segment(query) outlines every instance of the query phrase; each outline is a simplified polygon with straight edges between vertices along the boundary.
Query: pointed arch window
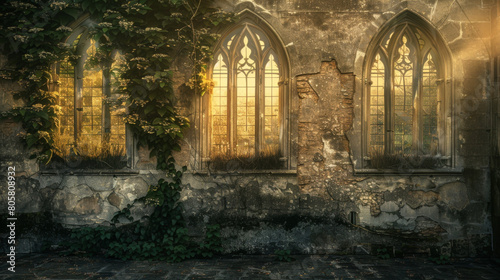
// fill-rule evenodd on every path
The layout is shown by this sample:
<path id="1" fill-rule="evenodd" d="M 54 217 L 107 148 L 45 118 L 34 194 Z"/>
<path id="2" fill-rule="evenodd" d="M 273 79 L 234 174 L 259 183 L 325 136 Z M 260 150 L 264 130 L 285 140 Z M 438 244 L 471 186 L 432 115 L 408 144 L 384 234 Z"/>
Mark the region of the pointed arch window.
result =
<path id="1" fill-rule="evenodd" d="M 286 132 L 285 116 L 284 112 L 287 103 L 285 77 L 287 71 L 286 62 L 282 51 L 272 39 L 261 29 L 251 23 L 243 23 L 231 31 L 222 40 L 215 53 L 211 71 L 214 84 L 210 98 L 210 118 L 209 122 L 210 132 L 209 156 L 212 160 L 217 157 L 234 158 L 245 158 L 272 157 L 279 158 L 282 162 L 277 164 L 273 168 L 285 167 L 287 152 L 285 140 L 283 136 Z"/>
<path id="2" fill-rule="evenodd" d="M 91 57 L 96 54 L 97 44 L 89 35 L 88 29 L 72 36 L 68 40 L 73 49 L 76 59 L 72 61 L 68 58 L 56 65 L 57 85 L 59 94 L 57 103 L 60 107 L 59 122 L 59 140 L 64 147 L 60 149 L 61 155 L 74 153 L 75 147 L 80 155 L 102 156 L 101 152 L 120 157 L 125 162 L 126 146 L 126 131 L 122 118 L 123 113 L 112 104 L 118 97 L 116 93 L 118 82 L 116 78 L 117 73 L 121 70 L 123 57 L 117 51 L 113 55 L 113 62 L 108 65 L 96 65 L 91 62 Z M 113 167 L 122 166 L 120 163 Z"/>
<path id="3" fill-rule="evenodd" d="M 445 77 L 450 68 L 449 64 L 445 58 L 447 54 L 439 46 L 438 39 L 412 22 L 404 22 L 389 29 L 383 36 L 379 36 L 378 42 L 368 57 L 365 108 L 365 153 L 371 161 L 371 167 L 378 167 L 376 161 L 384 157 L 417 158 L 426 164 L 416 164 L 410 167 L 433 166 L 425 158 L 438 158 L 437 165 L 450 165 L 450 128 L 447 124 L 446 117 L 450 102 L 446 94 L 449 89 L 445 88 Z"/>

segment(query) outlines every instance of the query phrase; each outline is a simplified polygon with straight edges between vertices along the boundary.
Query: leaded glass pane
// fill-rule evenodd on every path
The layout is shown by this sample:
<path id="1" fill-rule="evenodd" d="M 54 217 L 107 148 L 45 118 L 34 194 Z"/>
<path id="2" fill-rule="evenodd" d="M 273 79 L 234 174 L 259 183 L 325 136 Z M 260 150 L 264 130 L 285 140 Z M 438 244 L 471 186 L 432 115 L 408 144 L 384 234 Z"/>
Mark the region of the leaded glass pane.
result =
<path id="1" fill-rule="evenodd" d="M 89 64 L 89 60 L 87 60 L 84 67 L 83 78 L 82 98 L 83 98 L 82 124 L 81 141 L 87 142 L 98 145 L 101 143 L 101 134 L 102 127 L 100 121 L 102 120 L 103 94 L 102 90 L 103 86 L 102 74 L 102 70 L 95 66 Z M 86 51 L 88 57 L 92 57 L 96 51 L 96 45 L 94 40 L 91 40 L 90 46 Z"/>
<path id="2" fill-rule="evenodd" d="M 70 138 L 74 137 L 74 98 L 75 100 L 74 91 L 74 66 L 70 64 L 67 60 L 60 63 L 59 72 L 59 105 L 61 110 L 60 117 L 60 126 L 59 128 L 60 134 L 66 136 Z"/>
<path id="3" fill-rule="evenodd" d="M 421 103 L 422 111 L 422 129 L 423 138 L 422 149 L 424 154 L 436 154 L 437 152 L 439 139 L 437 132 L 438 125 L 437 122 L 437 108 L 438 100 L 437 71 L 435 63 L 431 54 L 429 53 L 426 58 L 423 69 L 423 91 Z"/>
<path id="4" fill-rule="evenodd" d="M 377 54 L 372 65 L 370 77 L 371 78 L 370 95 L 369 131 L 369 141 L 370 153 L 384 153 L 384 124 L 385 108 L 384 110 L 385 102 L 385 66 L 380 57 L 380 54 Z"/>
<path id="5" fill-rule="evenodd" d="M 110 145 L 121 154 L 124 155 L 125 153 L 125 141 L 126 137 L 125 127 L 125 123 L 123 120 L 123 116 L 125 112 L 125 107 L 121 104 L 116 103 L 120 96 L 118 92 L 121 85 L 121 81 L 120 76 L 125 70 L 125 59 L 123 55 L 118 52 L 114 57 L 113 62 L 110 69 L 110 77 L 111 91 L 112 95 L 108 103 L 110 112 L 111 122 Z"/>
<path id="6" fill-rule="evenodd" d="M 224 154 L 228 152 L 229 144 L 228 138 L 227 109 L 227 102 L 228 70 L 222 55 L 219 54 L 213 69 L 213 78 L 214 86 L 212 96 L 212 148 L 214 154 Z"/>
<path id="7" fill-rule="evenodd" d="M 277 63 L 273 54 L 271 54 L 265 68 L 264 80 L 265 82 L 265 93 L 264 104 L 265 109 L 264 130 L 264 146 L 261 150 L 268 154 L 274 154 L 278 150 L 279 142 L 279 81 L 280 75 Z"/>
<path id="8" fill-rule="evenodd" d="M 394 66 L 394 132 L 395 136 L 394 145 L 394 150 L 396 153 L 407 154 L 412 154 L 413 134 L 413 121 L 414 105 L 413 82 L 414 54 L 410 49 L 408 45 L 409 43 L 407 37 L 403 36 L 401 40 L 401 45 L 397 51 L 397 55 L 395 59 Z"/>
<path id="9" fill-rule="evenodd" d="M 242 57 L 237 64 L 237 77 L 236 81 L 237 97 L 236 144 L 236 153 L 240 156 L 252 156 L 255 152 L 255 122 L 252 123 L 250 119 L 255 117 L 255 113 L 256 109 L 255 105 L 256 93 L 256 74 L 255 61 L 251 58 L 252 50 L 249 45 L 248 35 L 243 38 L 243 46 L 240 52 Z"/>

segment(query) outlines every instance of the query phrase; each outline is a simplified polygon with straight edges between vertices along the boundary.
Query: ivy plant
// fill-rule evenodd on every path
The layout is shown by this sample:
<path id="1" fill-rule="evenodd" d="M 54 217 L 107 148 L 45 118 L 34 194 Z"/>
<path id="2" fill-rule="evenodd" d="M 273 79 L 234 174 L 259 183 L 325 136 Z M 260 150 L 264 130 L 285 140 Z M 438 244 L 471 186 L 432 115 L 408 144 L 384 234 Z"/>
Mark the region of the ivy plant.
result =
<path id="1" fill-rule="evenodd" d="M 160 180 L 157 185 L 151 186 L 147 196 L 138 200 L 155 206 L 153 213 L 141 221 L 132 221 L 131 211 L 133 204 L 118 212 L 116 217 L 124 216 L 133 222 L 125 226 L 104 228 L 85 227 L 73 230 L 70 251 L 97 254 L 104 252 L 111 257 L 149 259 L 162 259 L 170 261 L 178 261 L 195 256 L 208 257 L 222 250 L 220 238 L 220 227 L 216 225 L 207 226 L 206 237 L 201 243 L 193 241 L 188 235 L 182 215 L 182 205 L 179 201 L 180 196 L 182 171 L 176 169 L 172 152 L 180 149 L 179 141 L 183 136 L 183 130 L 189 127 L 189 122 L 176 107 L 176 98 L 173 79 L 175 66 L 188 62 L 191 68 L 190 79 L 184 83 L 197 94 L 203 95 L 210 83 L 206 78 L 207 63 L 211 57 L 211 47 L 217 39 L 216 28 L 235 19 L 232 15 L 213 8 L 212 0 L 83 0 L 42 1 L 38 0 L 8 0 L 0 8 L 0 53 L 8 57 L 7 63 L 1 67 L 1 77 L 19 85 L 19 89 L 12 94 L 20 100 L 22 105 L 1 113 L 2 118 L 10 118 L 23 124 L 25 145 L 33 152 L 32 157 L 43 163 L 48 163 L 57 151 L 53 141 L 58 129 L 58 113 L 56 86 L 53 82 L 53 65 L 63 60 L 76 61 L 77 56 L 70 47 L 62 42 L 71 34 L 72 30 L 69 26 L 79 18 L 88 17 L 96 24 L 90 31 L 99 48 L 90 60 L 94 65 L 109 65 L 114 51 L 118 50 L 124 57 L 123 70 L 118 77 L 120 81 L 118 91 L 126 97 L 127 115 L 124 120 L 139 140 L 139 145 L 147 147 L 157 160 L 157 168 L 166 172 L 169 180 Z"/>

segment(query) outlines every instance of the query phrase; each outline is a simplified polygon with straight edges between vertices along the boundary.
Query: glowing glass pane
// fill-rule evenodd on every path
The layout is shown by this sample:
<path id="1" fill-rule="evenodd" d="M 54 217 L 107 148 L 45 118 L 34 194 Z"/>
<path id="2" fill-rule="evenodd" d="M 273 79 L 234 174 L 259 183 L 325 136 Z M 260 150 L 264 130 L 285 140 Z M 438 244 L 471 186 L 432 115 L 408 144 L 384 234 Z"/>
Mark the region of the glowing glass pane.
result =
<path id="1" fill-rule="evenodd" d="M 438 143 L 439 141 L 437 131 L 438 126 L 437 122 L 438 118 L 437 116 L 438 102 L 437 95 L 438 97 L 438 91 L 437 80 L 438 78 L 436 66 L 431 54 L 428 54 L 423 69 L 423 80 L 422 84 L 423 91 L 421 103 L 422 113 L 422 121 L 423 139 L 422 152 L 426 154 L 436 154 L 438 149 Z"/>
<path id="2" fill-rule="evenodd" d="M 74 91 L 74 68 L 66 59 L 60 63 L 59 74 L 59 105 L 61 108 L 60 121 L 60 125 L 59 129 L 61 134 L 70 137 L 74 137 L 74 98 L 75 100 Z"/>
<path id="3" fill-rule="evenodd" d="M 412 130 L 413 126 L 414 97 L 413 90 L 413 67 L 414 56 L 407 44 L 408 40 L 406 36 L 402 36 L 401 45 L 397 51 L 398 52 L 394 63 L 394 98 L 395 102 L 394 107 L 394 149 L 396 153 L 408 154 L 412 154 L 413 136 Z"/>
<path id="4" fill-rule="evenodd" d="M 370 98 L 369 127 L 368 125 L 369 133 L 369 141 L 370 153 L 384 153 L 384 140 L 385 130 L 384 132 L 385 110 L 384 108 L 385 104 L 385 66 L 381 59 L 379 54 L 377 54 L 372 65 L 370 77 L 371 77 Z"/>
<path id="5" fill-rule="evenodd" d="M 110 144 L 114 149 L 118 149 L 123 156 L 125 153 L 125 143 L 126 136 L 125 127 L 125 123 L 123 119 L 124 108 L 122 108 L 116 104 L 112 104 L 109 106 L 111 121 L 111 134 L 109 140 Z M 125 60 L 124 56 L 117 52 L 113 60 L 110 70 L 110 78 L 111 92 L 115 99 L 119 96 L 118 89 L 121 84 L 120 76 L 125 70 Z"/>
<path id="6" fill-rule="evenodd" d="M 100 122 L 102 120 L 103 94 L 102 89 L 103 87 L 102 70 L 97 67 L 89 65 L 88 60 L 84 64 L 83 78 L 82 99 L 83 99 L 82 124 L 82 129 L 81 136 L 84 141 L 89 141 L 93 143 L 101 143 L 101 134 L 102 126 Z M 87 56 L 90 57 L 94 55 L 96 51 L 95 41 L 91 40 L 90 46 L 87 50 Z"/>
<path id="7" fill-rule="evenodd" d="M 266 49 L 265 48 L 265 43 L 261 38 L 258 33 L 257 35 L 256 33 L 256 36 L 259 42 L 261 49 L 262 50 Z"/>
<path id="8" fill-rule="evenodd" d="M 251 57 L 252 51 L 249 46 L 249 40 L 246 35 L 243 40 L 243 46 L 240 52 L 242 57 L 237 64 L 236 83 L 237 94 L 236 92 L 237 101 L 237 105 L 238 116 L 236 122 L 236 154 L 239 156 L 250 156 L 255 154 L 255 122 L 249 119 L 255 118 L 256 79 L 255 62 Z"/>
<path id="9" fill-rule="evenodd" d="M 266 154 L 274 154 L 277 150 L 278 152 L 279 144 L 279 85 L 278 85 L 280 77 L 279 69 L 277 63 L 273 54 L 271 54 L 265 67 L 264 80 L 264 106 L 265 110 L 264 121 L 264 146 L 260 150 Z"/>
<path id="10" fill-rule="evenodd" d="M 227 103 L 228 70 L 222 55 L 219 55 L 213 69 L 213 77 L 214 86 L 212 96 L 212 145 L 213 153 L 218 154 L 224 154 L 228 152 L 229 145 L 228 134 L 228 127 L 227 120 L 228 116 Z"/>
<path id="11" fill-rule="evenodd" d="M 391 32 L 389 35 L 388 34 L 384 40 L 383 40 L 385 48 L 388 48 L 390 41 L 394 33 L 395 32 Z"/>
<path id="12" fill-rule="evenodd" d="M 227 43 L 227 48 L 230 49 L 231 47 L 231 45 L 233 41 L 236 36 L 237 35 L 233 35 Z"/>

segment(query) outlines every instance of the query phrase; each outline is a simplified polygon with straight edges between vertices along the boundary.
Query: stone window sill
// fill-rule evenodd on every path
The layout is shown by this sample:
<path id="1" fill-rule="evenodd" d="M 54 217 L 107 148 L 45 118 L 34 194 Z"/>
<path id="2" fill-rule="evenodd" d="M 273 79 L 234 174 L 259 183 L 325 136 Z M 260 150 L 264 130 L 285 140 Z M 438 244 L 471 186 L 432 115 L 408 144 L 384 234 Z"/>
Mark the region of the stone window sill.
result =
<path id="1" fill-rule="evenodd" d="M 140 173 L 140 171 L 138 170 L 124 169 L 69 169 L 67 170 L 46 170 L 40 171 L 41 176 L 42 175 L 89 175 L 93 176 L 106 175 L 136 175 Z"/>
<path id="2" fill-rule="evenodd" d="M 188 171 L 185 173 L 190 173 L 194 175 L 249 175 L 266 175 L 264 174 L 271 175 L 295 175 L 297 174 L 297 170 L 282 170 L 276 169 L 278 170 L 246 170 L 224 171 L 210 171 L 206 170 L 194 171 Z"/>
<path id="3" fill-rule="evenodd" d="M 355 169 L 354 172 L 355 175 L 455 175 L 463 173 L 463 168 L 445 168 L 441 169 L 408 169 L 404 170 L 390 169 Z"/>

